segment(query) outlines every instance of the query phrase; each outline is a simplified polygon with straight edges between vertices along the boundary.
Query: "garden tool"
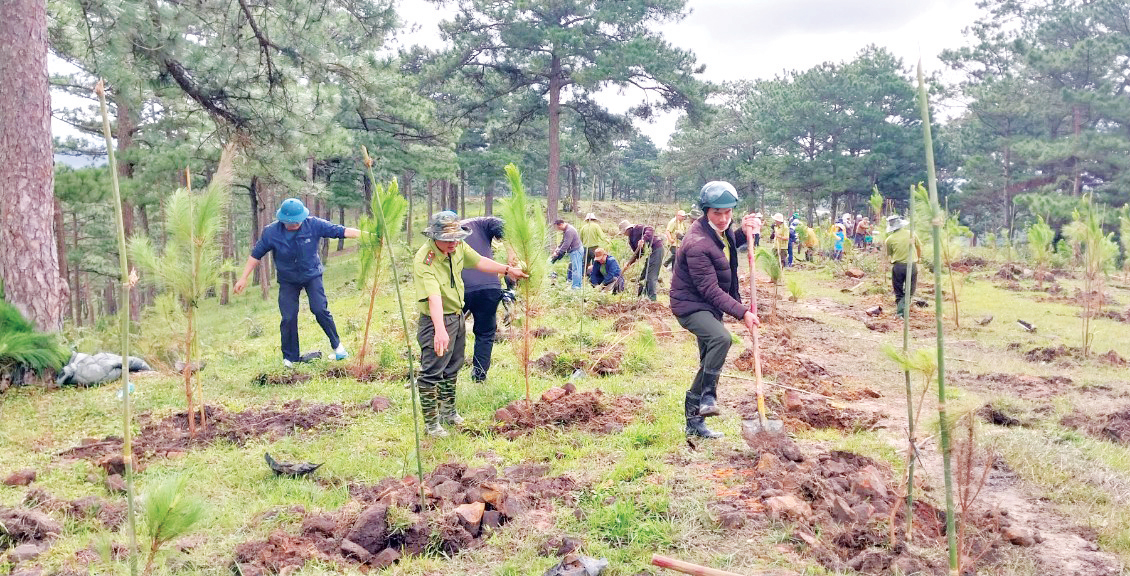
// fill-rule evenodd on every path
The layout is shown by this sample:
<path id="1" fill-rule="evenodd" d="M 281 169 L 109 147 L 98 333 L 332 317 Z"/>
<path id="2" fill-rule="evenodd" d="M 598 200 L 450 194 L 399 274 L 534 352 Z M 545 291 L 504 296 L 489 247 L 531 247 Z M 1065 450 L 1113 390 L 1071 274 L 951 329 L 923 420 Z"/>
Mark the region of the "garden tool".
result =
<path id="1" fill-rule="evenodd" d="M 778 434 L 784 431 L 783 421 L 777 420 L 768 420 L 764 397 L 759 348 L 759 327 L 755 324 L 751 333 L 754 362 L 758 419 L 743 421 L 744 434 L 755 435 L 766 433 Z M 753 250 L 748 250 L 748 259 L 750 271 L 750 310 L 756 317 L 757 309 L 756 272 L 754 262 L 754 254 Z M 753 233 L 746 230 L 747 246 L 753 246 Z"/>
<path id="2" fill-rule="evenodd" d="M 654 553 L 650 562 L 654 565 L 663 568 L 694 576 L 743 576 L 736 573 L 699 565 L 659 555 Z"/>

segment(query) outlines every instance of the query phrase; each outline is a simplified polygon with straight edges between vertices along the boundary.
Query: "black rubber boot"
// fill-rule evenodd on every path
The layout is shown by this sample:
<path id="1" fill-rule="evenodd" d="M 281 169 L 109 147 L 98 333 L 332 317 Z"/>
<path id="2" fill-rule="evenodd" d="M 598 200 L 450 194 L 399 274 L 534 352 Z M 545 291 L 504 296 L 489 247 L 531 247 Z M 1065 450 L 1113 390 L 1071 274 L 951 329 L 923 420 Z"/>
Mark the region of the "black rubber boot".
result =
<path id="1" fill-rule="evenodd" d="M 719 379 L 718 375 L 703 374 L 701 398 L 697 408 L 697 415 L 704 417 L 716 416 L 720 414 L 720 411 L 716 404 L 716 400 L 717 384 Z"/>
<path id="2" fill-rule="evenodd" d="M 711 430 L 706 426 L 704 417 L 699 416 L 687 418 L 686 431 L 686 436 L 696 436 L 709 439 L 716 439 L 724 437 L 724 433 L 715 432 Z"/>

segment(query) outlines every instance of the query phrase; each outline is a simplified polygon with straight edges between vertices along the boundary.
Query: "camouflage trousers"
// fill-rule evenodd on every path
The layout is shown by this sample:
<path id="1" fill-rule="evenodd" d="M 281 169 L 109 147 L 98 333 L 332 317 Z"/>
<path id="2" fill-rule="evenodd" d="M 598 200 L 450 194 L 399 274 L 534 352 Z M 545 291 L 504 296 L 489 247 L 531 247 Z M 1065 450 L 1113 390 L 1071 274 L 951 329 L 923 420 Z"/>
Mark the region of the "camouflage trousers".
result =
<path id="1" fill-rule="evenodd" d="M 444 315 L 444 323 L 450 339 L 449 348 L 443 356 L 438 356 L 434 348 L 435 327 L 429 315 L 420 315 L 417 337 L 421 350 L 421 369 L 416 379 L 416 384 L 420 397 L 421 409 L 425 422 L 429 427 L 439 423 L 441 419 L 450 420 L 455 414 L 456 383 L 459 370 L 464 363 L 466 339 L 464 317 L 461 313 Z"/>

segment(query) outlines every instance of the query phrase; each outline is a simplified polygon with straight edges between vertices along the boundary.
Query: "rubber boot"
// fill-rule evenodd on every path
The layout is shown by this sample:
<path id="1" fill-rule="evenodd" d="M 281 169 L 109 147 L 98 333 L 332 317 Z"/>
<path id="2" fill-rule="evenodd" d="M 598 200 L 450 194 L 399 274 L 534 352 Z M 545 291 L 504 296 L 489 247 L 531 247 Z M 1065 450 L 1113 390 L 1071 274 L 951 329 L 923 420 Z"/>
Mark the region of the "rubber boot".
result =
<path id="1" fill-rule="evenodd" d="M 697 409 L 697 416 L 708 417 L 720 415 L 720 411 L 716 404 L 716 394 L 719 375 L 711 375 L 703 373 L 702 378 L 702 394 Z"/>
<path id="2" fill-rule="evenodd" d="M 714 432 L 706 427 L 704 418 L 698 415 L 699 397 L 687 392 L 684 405 L 686 420 L 686 436 L 696 436 L 711 439 L 721 438 L 725 434 Z"/>
<path id="3" fill-rule="evenodd" d="M 440 401 L 438 397 L 439 391 L 437 386 L 430 385 L 418 387 L 420 400 L 421 410 L 424 420 L 426 433 L 431 436 L 438 437 L 444 437 L 448 436 L 447 431 L 441 426 L 438 402 Z"/>
<path id="4" fill-rule="evenodd" d="M 441 382 L 438 386 L 439 399 L 438 404 L 440 422 L 459 426 L 465 421 L 456 411 L 455 399 L 456 383 L 454 380 Z"/>

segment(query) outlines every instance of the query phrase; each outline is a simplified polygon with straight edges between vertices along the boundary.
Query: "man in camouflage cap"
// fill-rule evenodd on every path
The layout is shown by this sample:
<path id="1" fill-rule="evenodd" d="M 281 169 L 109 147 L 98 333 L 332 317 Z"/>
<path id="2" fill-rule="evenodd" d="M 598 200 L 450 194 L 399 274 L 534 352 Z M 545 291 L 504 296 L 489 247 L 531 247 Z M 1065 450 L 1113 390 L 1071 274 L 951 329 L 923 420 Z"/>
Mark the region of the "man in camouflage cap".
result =
<path id="1" fill-rule="evenodd" d="M 456 384 L 458 373 L 464 362 L 466 334 L 463 311 L 464 303 L 464 283 L 461 273 L 462 269 L 474 269 L 491 274 L 506 275 L 514 279 L 528 277 L 521 269 L 500 263 L 482 256 L 461 241 L 473 232 L 469 227 L 462 225 L 457 214 L 451 211 L 443 211 L 433 215 L 423 233 L 429 240 L 417 252 L 413 261 L 413 272 L 420 315 L 417 336 L 421 351 L 421 368 L 416 380 L 423 415 L 428 435 L 443 437 L 449 435 L 441 423 L 457 425 L 463 421 L 456 410 Z"/>

